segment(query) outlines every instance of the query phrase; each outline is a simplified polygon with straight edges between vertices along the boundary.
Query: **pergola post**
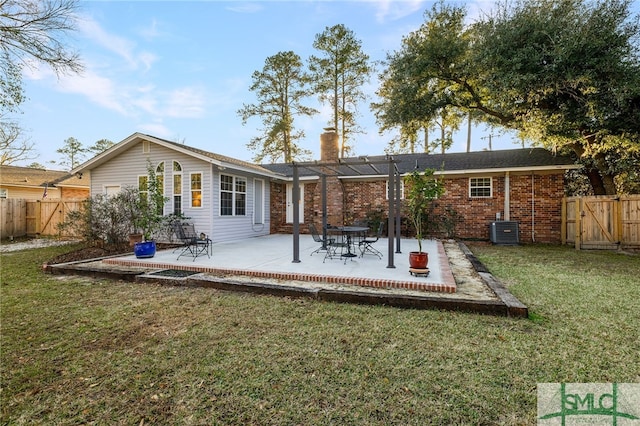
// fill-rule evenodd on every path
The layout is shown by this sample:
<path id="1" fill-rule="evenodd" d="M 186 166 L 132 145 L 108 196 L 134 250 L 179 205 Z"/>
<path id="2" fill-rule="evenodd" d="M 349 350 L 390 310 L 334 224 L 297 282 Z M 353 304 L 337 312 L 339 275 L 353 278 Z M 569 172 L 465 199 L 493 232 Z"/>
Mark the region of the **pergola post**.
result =
<path id="1" fill-rule="evenodd" d="M 401 176 L 394 163 L 395 174 L 396 176 L 396 196 L 395 201 L 396 215 L 395 220 L 396 218 L 396 253 L 401 253 Z"/>
<path id="2" fill-rule="evenodd" d="M 322 205 L 322 219 L 323 249 L 327 249 L 326 245 L 327 237 L 327 182 L 326 175 L 322 173 L 321 177 Z"/>
<path id="3" fill-rule="evenodd" d="M 292 263 L 300 263 L 299 250 L 300 252 L 299 235 L 299 173 L 297 164 L 293 163 L 293 186 L 292 190 L 293 206 L 293 259 Z"/>
<path id="4" fill-rule="evenodd" d="M 395 211 L 394 204 L 395 198 L 394 194 L 395 186 L 395 164 L 392 157 L 389 157 L 388 162 L 388 227 L 387 225 L 388 233 L 388 263 L 387 268 L 395 268 L 394 261 L 394 233 L 395 223 L 394 219 Z"/>

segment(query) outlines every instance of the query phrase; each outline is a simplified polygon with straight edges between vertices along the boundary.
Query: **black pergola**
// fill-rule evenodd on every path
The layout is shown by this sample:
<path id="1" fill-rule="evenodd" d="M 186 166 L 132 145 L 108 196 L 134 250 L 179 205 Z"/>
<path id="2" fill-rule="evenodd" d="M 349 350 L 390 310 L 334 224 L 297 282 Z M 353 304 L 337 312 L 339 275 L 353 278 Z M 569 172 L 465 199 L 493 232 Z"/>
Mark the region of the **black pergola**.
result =
<path id="1" fill-rule="evenodd" d="M 300 263 L 299 249 L 299 196 L 300 192 L 299 183 L 299 168 L 305 168 L 320 175 L 322 188 L 322 220 L 323 236 L 326 241 L 327 215 L 326 181 L 327 175 L 336 176 L 363 176 L 370 175 L 372 170 L 377 176 L 384 173 L 377 167 L 386 164 L 389 184 L 388 189 L 388 263 L 387 268 L 395 268 L 394 261 L 394 236 L 396 241 L 396 253 L 401 253 L 400 232 L 401 223 L 400 218 L 400 175 L 395 161 L 392 156 L 388 156 L 383 160 L 370 161 L 366 156 L 355 159 L 339 159 L 333 162 L 322 162 L 318 161 L 308 162 L 292 162 L 293 174 L 293 186 L 292 190 L 293 206 L 293 263 Z"/>

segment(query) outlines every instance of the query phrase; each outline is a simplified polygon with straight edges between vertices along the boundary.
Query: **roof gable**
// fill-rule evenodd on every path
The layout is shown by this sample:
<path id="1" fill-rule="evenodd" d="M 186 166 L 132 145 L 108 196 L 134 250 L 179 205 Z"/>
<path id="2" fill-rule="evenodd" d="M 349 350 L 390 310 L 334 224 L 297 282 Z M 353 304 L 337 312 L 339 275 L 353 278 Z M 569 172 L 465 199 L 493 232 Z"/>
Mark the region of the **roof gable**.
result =
<path id="1" fill-rule="evenodd" d="M 274 176 L 274 172 L 259 165 L 229 157 L 175 142 L 140 133 L 134 133 L 132 135 L 89 160 L 70 172 L 75 173 L 82 172 L 93 169 L 107 162 L 121 154 L 127 150 L 132 146 L 142 141 L 147 141 L 199 159 L 206 162 L 220 166 L 238 170 L 251 172 L 262 175 Z"/>

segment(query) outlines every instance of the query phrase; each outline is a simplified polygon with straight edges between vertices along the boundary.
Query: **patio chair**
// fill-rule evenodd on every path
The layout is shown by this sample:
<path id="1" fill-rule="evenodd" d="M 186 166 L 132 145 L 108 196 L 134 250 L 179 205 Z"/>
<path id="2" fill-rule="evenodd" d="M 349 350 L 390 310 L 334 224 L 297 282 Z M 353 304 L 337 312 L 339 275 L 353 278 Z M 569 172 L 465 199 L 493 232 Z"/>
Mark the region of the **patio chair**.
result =
<path id="1" fill-rule="evenodd" d="M 361 253 L 361 258 L 366 254 L 370 254 L 375 255 L 381 259 L 382 259 L 382 253 L 373 246 L 380 238 L 382 234 L 384 223 L 380 221 L 376 234 L 373 236 L 367 236 L 359 241 L 359 246 Z"/>
<path id="2" fill-rule="evenodd" d="M 326 231 L 331 232 L 330 236 L 327 237 L 326 250 L 325 256 L 322 263 L 325 263 L 327 259 L 333 259 L 337 258 L 344 261 L 346 265 L 346 261 L 349 257 L 344 255 L 349 251 L 349 245 L 346 236 L 342 232 L 335 228 L 331 228 Z"/>
<path id="3" fill-rule="evenodd" d="M 327 245 L 330 241 L 329 237 L 325 242 L 325 239 L 319 235 L 317 229 L 314 224 L 310 223 L 308 227 L 314 241 L 321 244 L 322 245 L 310 254 L 311 255 L 318 253 L 322 250 L 327 250 Z"/>
<path id="4" fill-rule="evenodd" d="M 206 234 L 199 234 L 196 232 L 193 224 L 181 223 L 177 221 L 172 223 L 172 226 L 174 233 L 182 245 L 177 249 L 182 249 L 177 259 L 183 256 L 189 256 L 193 257 L 193 262 L 198 257 L 206 254 L 208 258 L 210 258 L 212 247 L 211 245 L 212 241 Z"/>

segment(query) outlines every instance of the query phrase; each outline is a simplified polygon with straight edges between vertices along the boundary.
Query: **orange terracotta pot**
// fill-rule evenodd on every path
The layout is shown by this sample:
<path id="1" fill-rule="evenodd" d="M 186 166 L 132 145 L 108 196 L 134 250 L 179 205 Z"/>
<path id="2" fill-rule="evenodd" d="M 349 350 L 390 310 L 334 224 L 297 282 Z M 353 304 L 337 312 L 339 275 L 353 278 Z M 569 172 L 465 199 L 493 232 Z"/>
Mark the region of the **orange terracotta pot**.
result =
<path id="1" fill-rule="evenodd" d="M 410 252 L 409 257 L 410 268 L 415 269 L 426 269 L 428 262 L 428 253 L 424 252 Z"/>

